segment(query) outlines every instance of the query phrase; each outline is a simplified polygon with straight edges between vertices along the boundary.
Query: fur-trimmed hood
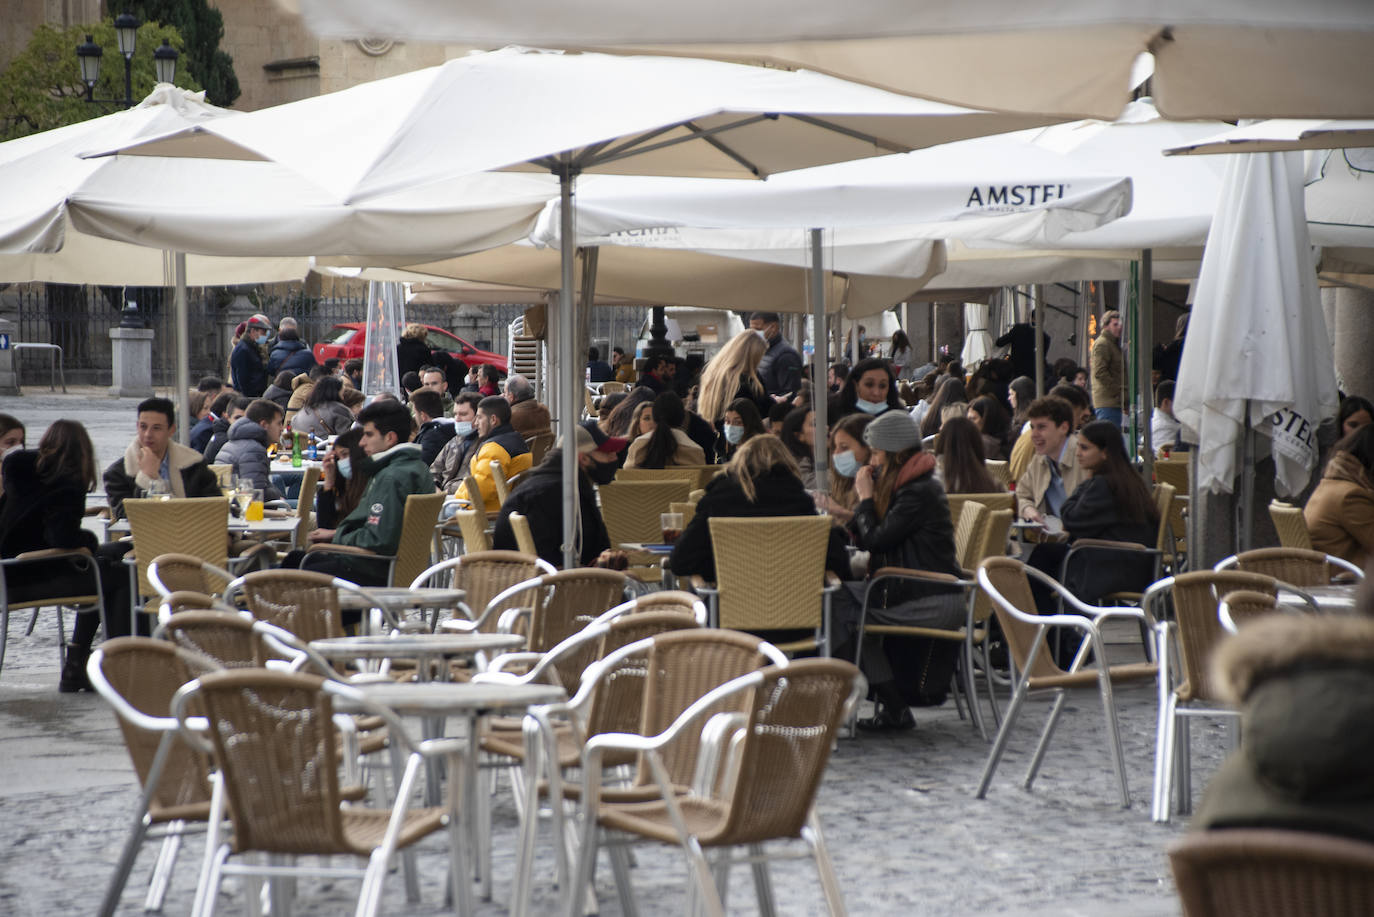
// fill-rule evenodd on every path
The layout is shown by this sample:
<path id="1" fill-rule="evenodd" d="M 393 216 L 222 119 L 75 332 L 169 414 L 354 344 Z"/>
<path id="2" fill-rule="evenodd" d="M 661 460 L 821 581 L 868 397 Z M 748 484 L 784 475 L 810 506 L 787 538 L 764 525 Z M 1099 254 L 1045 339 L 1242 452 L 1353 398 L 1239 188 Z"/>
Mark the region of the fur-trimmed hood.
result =
<path id="1" fill-rule="evenodd" d="M 1247 625 L 1217 648 L 1211 661 L 1213 678 L 1220 697 L 1230 703 L 1243 704 L 1255 688 L 1270 678 L 1287 674 L 1298 668 L 1309 669 L 1327 666 L 1334 668 L 1367 667 L 1374 677 L 1374 618 L 1327 615 L 1276 615 Z"/>

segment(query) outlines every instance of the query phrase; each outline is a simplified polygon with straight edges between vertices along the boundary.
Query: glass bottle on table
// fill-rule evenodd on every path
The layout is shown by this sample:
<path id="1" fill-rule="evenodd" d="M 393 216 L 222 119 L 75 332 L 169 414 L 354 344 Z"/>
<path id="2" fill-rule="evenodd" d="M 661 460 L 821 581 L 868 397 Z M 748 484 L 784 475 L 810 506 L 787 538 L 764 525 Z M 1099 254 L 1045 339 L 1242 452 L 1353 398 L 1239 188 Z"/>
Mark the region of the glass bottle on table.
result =
<path id="1" fill-rule="evenodd" d="M 292 437 L 292 448 L 291 463 L 293 468 L 301 468 L 303 464 L 302 441 L 305 434 L 301 433 L 295 433 Z"/>

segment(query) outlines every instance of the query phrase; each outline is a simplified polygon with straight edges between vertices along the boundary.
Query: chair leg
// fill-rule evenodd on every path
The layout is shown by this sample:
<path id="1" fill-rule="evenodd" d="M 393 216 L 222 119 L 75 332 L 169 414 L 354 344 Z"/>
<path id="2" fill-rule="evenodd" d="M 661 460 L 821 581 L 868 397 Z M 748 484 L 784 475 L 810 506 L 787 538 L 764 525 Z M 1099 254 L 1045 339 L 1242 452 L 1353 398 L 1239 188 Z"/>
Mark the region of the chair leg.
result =
<path id="1" fill-rule="evenodd" d="M 9 609 L 7 604 L 0 608 L 0 670 L 3 670 L 4 657 L 7 646 L 9 619 Z"/>
<path id="2" fill-rule="evenodd" d="M 1002 721 L 1001 714 L 996 694 L 996 684 L 992 673 L 986 640 L 981 648 L 984 676 L 988 691 L 988 698 L 993 714 L 995 725 L 1000 727 Z"/>
<path id="3" fill-rule="evenodd" d="M 528 913 L 531 890 L 534 853 L 539 818 L 538 805 L 538 786 L 541 767 L 541 750 L 538 732 L 522 727 L 524 743 L 524 774 L 519 786 L 517 810 L 520 816 L 516 868 L 511 897 L 510 909 L 513 917 L 523 917 Z M 552 832 L 555 850 L 562 850 L 561 832 L 556 829 Z M 550 786 L 550 808 L 561 805 L 561 800 L 553 800 Z"/>
<path id="4" fill-rule="evenodd" d="M 611 864 L 617 891 L 617 895 L 623 917 L 639 917 L 630 875 L 629 848 L 625 843 L 607 844 L 607 851 Z"/>
<path id="5" fill-rule="evenodd" d="M 192 913 L 198 917 L 212 917 L 215 907 L 222 875 L 223 866 L 230 853 L 229 845 L 223 845 L 217 850 L 213 850 L 207 858 L 208 873 L 203 875 L 197 890 L 197 903 L 200 910 L 198 915 L 194 909 Z"/>
<path id="6" fill-rule="evenodd" d="M 695 837 L 687 837 L 684 842 L 689 862 L 689 866 L 695 877 L 701 911 L 710 917 L 724 917 L 724 908 L 714 882 L 712 872 L 699 843 Z"/>
<path id="7" fill-rule="evenodd" d="M 1099 686 L 1115 773 L 1120 783 L 1122 808 L 1130 808 L 1131 802 L 1124 758 L 1124 749 L 1122 743 L 1110 676 L 1106 663 L 1105 648 L 1095 631 L 1092 638 L 1099 663 Z"/>
<path id="8" fill-rule="evenodd" d="M 973 722 L 984 742 L 989 741 L 977 694 L 976 681 L 974 674 L 972 648 L 970 642 L 964 641 L 962 655 L 959 661 L 960 675 Z"/>
<path id="9" fill-rule="evenodd" d="M 1179 717 L 1180 721 L 1177 730 L 1178 761 L 1177 784 L 1179 796 L 1179 814 L 1184 815 L 1191 814 L 1191 773 L 1190 716 Z"/>
<path id="10" fill-rule="evenodd" d="M 599 833 L 594 811 L 584 811 L 581 816 L 582 822 L 581 839 L 577 846 L 576 870 L 567 890 L 568 917 L 581 917 L 587 889 L 594 877 Z M 583 809 L 587 808 L 584 800 Z"/>
<path id="11" fill-rule="evenodd" d="M 834 866 L 828 851 L 818 817 L 813 809 L 808 818 L 808 824 L 801 830 L 801 836 L 811 848 L 816 864 L 822 888 L 831 917 L 844 917 L 846 910 Z"/>
<path id="12" fill-rule="evenodd" d="M 751 866 L 759 911 L 762 917 L 776 917 L 776 901 L 762 844 L 754 844 L 749 846 L 749 852 L 753 860 Z M 722 904 L 725 899 L 725 892 L 722 892 Z"/>
<path id="13" fill-rule="evenodd" d="M 1177 750 L 1175 732 L 1177 719 L 1176 708 L 1176 698 L 1171 692 L 1161 697 L 1157 726 L 1155 768 L 1155 781 L 1152 798 L 1152 820 L 1158 823 L 1170 822 L 1171 794 Z"/>
<path id="14" fill-rule="evenodd" d="M 179 821 L 168 826 L 169 833 L 165 836 L 156 861 L 145 901 L 144 910 L 155 912 L 161 911 L 164 897 L 170 882 L 171 875 L 177 858 L 182 837 L 185 827 L 185 822 Z"/>
<path id="15" fill-rule="evenodd" d="M 146 811 L 141 811 L 137 816 L 123 847 L 113 875 L 108 886 L 98 914 L 102 917 L 111 917 L 116 910 L 138 852 L 146 836 L 149 825 L 149 821 Z"/>
<path id="16" fill-rule="evenodd" d="M 1026 774 L 1023 785 L 1027 790 L 1031 789 L 1053 734 L 1063 710 L 1067 695 L 1065 691 L 1061 689 L 1057 693 Z"/>
<path id="17" fill-rule="evenodd" d="M 1008 740 L 1010 731 L 1028 692 L 1028 679 L 1022 678 L 1017 681 L 1010 705 L 1002 721 L 984 769 L 975 797 L 980 799 L 984 798 Z"/>
<path id="18" fill-rule="evenodd" d="M 41 608 L 34 608 L 31 614 L 30 619 L 25 630 L 25 636 L 31 636 L 36 625 Z"/>

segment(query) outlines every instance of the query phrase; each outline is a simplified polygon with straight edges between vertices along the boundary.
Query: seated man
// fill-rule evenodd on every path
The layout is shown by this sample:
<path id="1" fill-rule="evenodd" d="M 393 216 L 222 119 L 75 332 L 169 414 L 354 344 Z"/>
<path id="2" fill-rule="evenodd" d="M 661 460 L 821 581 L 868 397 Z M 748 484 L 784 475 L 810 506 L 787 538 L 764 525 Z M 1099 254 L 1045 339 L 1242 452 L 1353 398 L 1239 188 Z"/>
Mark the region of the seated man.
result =
<path id="1" fill-rule="evenodd" d="M 615 372 L 610 365 L 601 359 L 599 348 L 591 347 L 588 351 L 588 359 L 586 367 L 589 382 L 596 383 L 601 383 L 614 380 Z"/>
<path id="2" fill-rule="evenodd" d="M 1152 413 L 1151 423 L 1152 445 L 1155 450 L 1184 451 L 1189 450 L 1189 445 L 1181 440 L 1181 425 L 1173 411 L 1175 387 L 1175 382 L 1166 379 L 1158 385 L 1155 394 L 1155 406 Z"/>
<path id="3" fill-rule="evenodd" d="M 251 401 L 243 417 L 232 423 L 228 433 L 228 440 L 217 455 L 217 463 L 231 465 L 233 476 L 252 479 L 253 487 L 263 491 L 265 501 L 282 499 L 282 493 L 271 485 L 268 445 L 280 441 L 284 425 L 284 412 L 280 405 L 262 398 Z"/>
<path id="4" fill-rule="evenodd" d="M 419 372 L 421 387 L 436 393 L 441 399 L 441 412 L 431 417 L 448 417 L 453 408 L 453 401 L 448 392 L 448 384 L 447 377 L 443 369 L 432 365 L 425 365 Z"/>
<path id="5" fill-rule="evenodd" d="M 1041 522 L 1048 516 L 1058 517 L 1063 503 L 1085 478 L 1077 463 L 1077 438 L 1071 431 L 1074 419 L 1073 410 L 1067 401 L 1052 395 L 1033 401 L 1027 412 L 1035 454 L 1016 485 L 1018 517 L 1024 521 Z"/>
<path id="6" fill-rule="evenodd" d="M 534 387 L 523 375 L 513 374 L 505 382 L 505 396 L 511 405 L 511 424 L 518 434 L 527 440 L 538 434 L 551 432 L 551 419 L 549 409 L 535 400 Z"/>
<path id="7" fill-rule="evenodd" d="M 442 448 L 430 466 L 437 488 L 452 494 L 468 473 L 470 461 L 480 437 L 476 425 L 476 411 L 483 397 L 475 392 L 464 391 L 457 397 L 453 413 L 454 422 L 454 435 Z"/>
<path id="8" fill-rule="evenodd" d="M 498 462 L 507 480 L 531 467 L 532 458 L 524 439 L 510 426 L 511 406 L 503 396 L 491 396 L 483 399 L 478 406 L 476 423 L 480 439 L 469 465 L 469 473 L 476 479 L 480 494 L 467 494 L 461 487 L 458 496 L 473 500 L 482 500 L 488 513 L 494 515 L 500 508 L 500 501 L 490 466 L 493 461 Z"/>
<path id="9" fill-rule="evenodd" d="M 126 498 L 145 498 L 155 481 L 165 482 L 168 493 L 175 497 L 217 497 L 221 495 L 217 479 L 200 454 L 186 446 L 173 442 L 176 428 L 174 406 L 169 399 L 155 397 L 144 400 L 137 407 L 137 434 L 122 458 L 111 464 L 104 472 L 103 478 L 112 518 L 117 519 L 124 517 L 122 505 Z"/>
<path id="10" fill-rule="evenodd" d="M 374 402 L 357 415 L 362 427 L 360 444 L 367 457 L 371 478 L 357 507 L 332 530 L 316 529 L 307 536 L 312 543 L 329 543 L 364 549 L 379 555 L 395 556 L 400 543 L 406 500 L 411 494 L 427 494 L 435 491 L 428 467 L 420 460 L 420 447 L 407 441 L 411 430 L 411 420 L 408 408 L 394 400 L 387 399 Z M 299 552 L 290 553 L 281 565 L 329 573 L 362 585 L 383 585 L 386 581 L 386 566 L 363 555 L 326 551 L 309 553 L 302 558 Z"/>
<path id="11" fill-rule="evenodd" d="M 539 556 L 556 567 L 563 567 L 563 526 L 562 439 L 548 452 L 540 465 L 526 474 L 501 508 L 491 543 L 496 550 L 519 550 L 509 518 L 511 512 L 519 512 L 527 517 Z M 608 437 L 592 421 L 575 427 L 579 470 L 578 490 L 581 539 L 578 555 L 583 566 L 592 565 L 602 552 L 610 548 L 609 537 L 598 506 L 594 483 L 607 484 L 614 478 L 618 465 L 618 455 L 628 444 L 627 439 Z"/>
<path id="12" fill-rule="evenodd" d="M 421 447 L 421 457 L 427 466 L 434 462 L 442 449 L 455 434 L 454 424 L 445 415 L 441 398 L 438 393 L 426 387 L 411 394 L 410 405 L 419 426 L 414 442 Z"/>

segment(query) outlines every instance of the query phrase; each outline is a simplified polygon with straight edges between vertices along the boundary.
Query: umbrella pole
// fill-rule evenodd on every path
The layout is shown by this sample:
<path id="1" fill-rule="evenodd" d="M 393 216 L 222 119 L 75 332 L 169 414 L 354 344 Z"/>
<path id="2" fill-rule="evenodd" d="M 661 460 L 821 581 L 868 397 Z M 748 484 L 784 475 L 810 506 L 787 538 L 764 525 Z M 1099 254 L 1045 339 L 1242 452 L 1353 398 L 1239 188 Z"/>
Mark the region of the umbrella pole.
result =
<path id="1" fill-rule="evenodd" d="M 563 547 L 564 568 L 578 567 L 580 553 L 577 543 L 578 505 L 578 458 L 574 428 L 577 422 L 583 383 L 575 371 L 574 260 L 576 256 L 573 211 L 573 185 L 575 174 L 570 164 L 564 161 L 558 172 L 560 183 L 560 225 L 561 279 L 559 309 L 559 348 L 562 379 L 556 389 L 560 393 L 559 430 L 562 437 L 563 519 Z"/>
<path id="2" fill-rule="evenodd" d="M 174 403 L 178 405 L 178 412 L 183 422 L 177 426 L 177 441 L 183 445 L 188 445 L 193 421 L 190 415 L 189 396 L 189 336 L 186 253 L 177 251 L 174 255 L 174 307 L 176 338 L 175 351 L 176 363 L 175 372 L 176 396 Z"/>
<path id="3" fill-rule="evenodd" d="M 1153 250 L 1147 248 L 1142 251 L 1140 266 L 1140 294 L 1138 298 L 1137 319 L 1134 330 L 1135 339 L 1133 348 L 1136 358 L 1135 374 L 1139 393 L 1139 411 L 1132 414 L 1132 442 L 1143 442 L 1144 473 L 1147 484 L 1153 479 L 1154 447 L 1152 433 L 1153 387 L 1152 383 L 1153 345 Z"/>
<path id="4" fill-rule="evenodd" d="M 812 366 L 812 401 L 814 413 L 814 466 L 817 490 L 829 493 L 827 461 L 828 417 L 828 387 L 825 382 L 828 365 L 828 335 L 824 333 L 826 310 L 822 255 L 822 230 L 814 227 L 810 232 L 811 262 L 811 278 L 814 339 Z"/>
<path id="5" fill-rule="evenodd" d="M 1250 551 L 1253 541 L 1253 523 L 1255 492 L 1256 432 L 1251 421 L 1251 402 L 1248 398 L 1245 403 L 1244 421 L 1244 430 L 1241 449 L 1241 485 L 1239 497 L 1238 513 L 1237 552 Z"/>
<path id="6" fill-rule="evenodd" d="M 1040 285 L 1031 286 L 1032 296 L 1035 366 L 1035 381 L 1037 398 L 1046 394 L 1044 373 L 1045 355 L 1043 334 L 1044 326 L 1043 291 Z"/>

